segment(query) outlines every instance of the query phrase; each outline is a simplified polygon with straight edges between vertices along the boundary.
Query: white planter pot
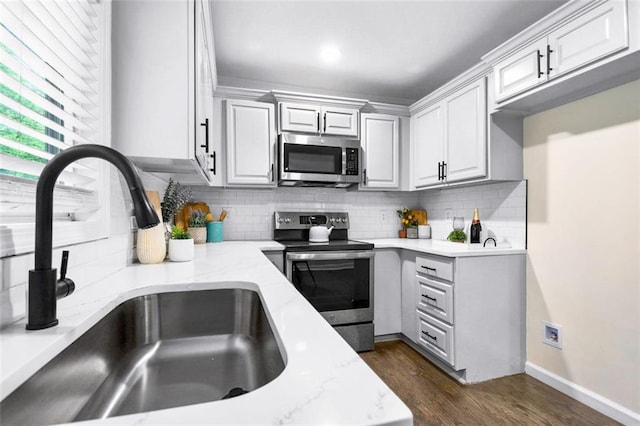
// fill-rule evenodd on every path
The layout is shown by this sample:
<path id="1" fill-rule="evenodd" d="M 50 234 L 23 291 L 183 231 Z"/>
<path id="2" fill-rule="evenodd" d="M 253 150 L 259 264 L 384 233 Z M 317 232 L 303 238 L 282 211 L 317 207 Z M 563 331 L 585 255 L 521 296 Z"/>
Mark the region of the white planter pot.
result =
<path id="1" fill-rule="evenodd" d="M 176 262 L 182 262 L 189 261 L 193 260 L 194 254 L 194 239 L 169 239 L 169 260 Z"/>

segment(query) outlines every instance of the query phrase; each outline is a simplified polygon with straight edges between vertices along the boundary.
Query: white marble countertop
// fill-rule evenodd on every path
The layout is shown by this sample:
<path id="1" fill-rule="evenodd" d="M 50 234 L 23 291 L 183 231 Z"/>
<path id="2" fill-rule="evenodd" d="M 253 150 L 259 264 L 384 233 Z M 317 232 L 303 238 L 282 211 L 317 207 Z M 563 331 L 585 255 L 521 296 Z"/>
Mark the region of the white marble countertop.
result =
<path id="1" fill-rule="evenodd" d="M 244 242 L 196 245 L 196 258 L 193 262 L 179 263 L 167 262 L 155 265 L 132 265 L 90 286 L 77 282 L 76 293 L 58 302 L 59 326 L 42 331 L 26 331 L 24 320 L 0 331 L 0 400 L 4 398 L 121 302 L 136 296 L 166 291 L 242 287 L 258 291 L 285 353 L 286 366 L 282 374 L 268 384 L 245 395 L 231 399 L 74 424 L 245 424 L 311 424 L 412 425 L 412 414 L 404 404 L 347 344 L 262 254 L 260 250 L 279 250 L 282 246 L 272 241 Z"/>
<path id="2" fill-rule="evenodd" d="M 505 247 L 503 243 L 499 243 L 497 247 L 489 247 L 483 248 L 481 244 L 477 244 L 455 243 L 446 241 L 427 239 L 389 238 L 387 239 L 358 239 L 358 240 L 374 244 L 374 248 L 388 248 L 405 249 L 428 254 L 432 254 L 449 257 L 493 256 L 498 255 L 503 255 L 526 254 L 525 247 Z"/>

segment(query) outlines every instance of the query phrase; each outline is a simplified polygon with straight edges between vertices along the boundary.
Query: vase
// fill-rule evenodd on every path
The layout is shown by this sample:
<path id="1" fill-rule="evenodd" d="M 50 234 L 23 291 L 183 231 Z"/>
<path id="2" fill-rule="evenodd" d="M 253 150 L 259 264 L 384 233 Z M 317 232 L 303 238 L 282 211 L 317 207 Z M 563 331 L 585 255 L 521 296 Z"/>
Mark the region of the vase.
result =
<path id="1" fill-rule="evenodd" d="M 182 262 L 191 261 L 194 256 L 194 242 L 193 238 L 189 239 L 169 239 L 169 259 L 174 262 Z"/>
<path id="2" fill-rule="evenodd" d="M 398 231 L 398 234 L 399 238 L 407 238 L 407 229 L 402 229 Z"/>
<path id="3" fill-rule="evenodd" d="M 418 229 L 416 228 L 407 228 L 406 231 L 406 237 L 410 239 L 417 239 L 418 237 Z"/>
<path id="4" fill-rule="evenodd" d="M 191 235 L 193 239 L 195 244 L 204 244 L 206 243 L 207 235 L 207 230 L 206 226 L 204 227 L 190 227 L 189 226 L 188 231 Z"/>
<path id="5" fill-rule="evenodd" d="M 165 238 L 165 225 L 161 222 L 160 224 L 148 229 L 139 229 L 137 233 L 136 250 L 136 254 L 139 262 L 143 264 L 154 264 L 163 262 L 166 256 L 166 252 L 167 248 Z"/>

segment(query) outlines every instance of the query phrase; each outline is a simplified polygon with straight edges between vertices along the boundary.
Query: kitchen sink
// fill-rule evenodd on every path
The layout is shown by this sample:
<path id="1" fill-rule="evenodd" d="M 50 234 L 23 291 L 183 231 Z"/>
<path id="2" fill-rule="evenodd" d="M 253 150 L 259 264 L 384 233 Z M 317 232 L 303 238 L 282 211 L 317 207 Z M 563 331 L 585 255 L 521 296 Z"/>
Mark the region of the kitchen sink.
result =
<path id="1" fill-rule="evenodd" d="M 53 424 L 110 417 L 220 400 L 250 392 L 274 380 L 284 370 L 285 362 L 257 292 L 244 289 L 217 289 L 155 294 L 133 298 L 119 305 L 0 403 L 0 418 L 3 425 Z"/>

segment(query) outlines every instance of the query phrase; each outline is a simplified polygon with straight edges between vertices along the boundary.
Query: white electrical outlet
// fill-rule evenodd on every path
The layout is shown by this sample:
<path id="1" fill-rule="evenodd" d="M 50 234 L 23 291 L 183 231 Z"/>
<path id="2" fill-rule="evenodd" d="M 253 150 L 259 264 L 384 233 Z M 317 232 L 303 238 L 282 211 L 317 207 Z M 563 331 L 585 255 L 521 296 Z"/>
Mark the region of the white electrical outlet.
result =
<path id="1" fill-rule="evenodd" d="M 452 209 L 446 209 L 445 212 L 445 219 L 451 219 L 452 217 Z"/>
<path id="2" fill-rule="evenodd" d="M 381 222 L 385 223 L 387 220 L 387 213 L 384 211 L 380 211 L 380 218 Z"/>
<path id="3" fill-rule="evenodd" d="M 562 327 L 558 325 L 543 321 L 543 343 L 549 345 L 558 349 L 562 349 L 562 344 L 563 338 L 562 331 Z"/>
<path id="4" fill-rule="evenodd" d="M 137 222 L 135 216 L 130 216 L 130 230 L 133 231 L 137 231 L 138 229 Z"/>

